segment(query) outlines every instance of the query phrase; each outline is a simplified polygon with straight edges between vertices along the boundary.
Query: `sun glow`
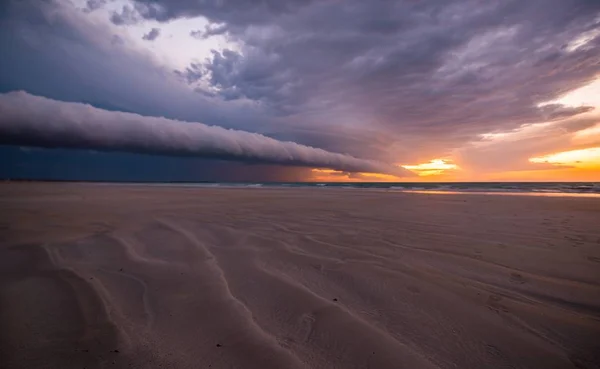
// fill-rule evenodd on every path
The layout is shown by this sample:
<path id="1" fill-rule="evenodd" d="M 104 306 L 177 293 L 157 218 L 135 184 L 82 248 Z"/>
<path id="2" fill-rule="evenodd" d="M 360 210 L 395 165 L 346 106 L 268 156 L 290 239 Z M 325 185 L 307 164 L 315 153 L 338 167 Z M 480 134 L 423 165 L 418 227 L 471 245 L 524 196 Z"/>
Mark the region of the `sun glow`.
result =
<path id="1" fill-rule="evenodd" d="M 311 176 L 310 180 L 321 182 L 359 182 L 363 181 L 374 182 L 390 182 L 399 181 L 398 177 L 392 175 L 377 173 L 352 173 L 328 169 L 315 168 L 311 170 Z"/>
<path id="2" fill-rule="evenodd" d="M 460 169 L 457 165 L 448 160 L 442 159 L 434 159 L 429 162 L 415 165 L 402 165 L 403 168 L 410 170 L 416 173 L 420 176 L 427 176 L 440 175 L 448 171 L 452 171 Z"/>
<path id="3" fill-rule="evenodd" d="M 326 182 L 396 182 L 403 179 L 392 175 L 379 173 L 353 173 L 321 168 L 315 168 L 311 170 L 311 181 Z M 429 162 L 413 165 L 398 165 L 416 174 L 418 177 L 411 177 L 411 180 L 422 181 L 440 180 L 440 177 L 454 172 L 460 169 L 458 165 L 454 164 L 451 160 L 445 159 L 434 159 Z M 426 177 L 427 178 L 416 179 L 419 177 Z M 450 179 L 445 177 L 443 179 Z"/>
<path id="4" fill-rule="evenodd" d="M 575 150 L 556 153 L 538 157 L 531 158 L 528 160 L 532 163 L 544 163 L 559 166 L 565 166 L 583 169 L 587 169 L 600 170 L 600 147 L 594 147 L 585 149 Z"/>

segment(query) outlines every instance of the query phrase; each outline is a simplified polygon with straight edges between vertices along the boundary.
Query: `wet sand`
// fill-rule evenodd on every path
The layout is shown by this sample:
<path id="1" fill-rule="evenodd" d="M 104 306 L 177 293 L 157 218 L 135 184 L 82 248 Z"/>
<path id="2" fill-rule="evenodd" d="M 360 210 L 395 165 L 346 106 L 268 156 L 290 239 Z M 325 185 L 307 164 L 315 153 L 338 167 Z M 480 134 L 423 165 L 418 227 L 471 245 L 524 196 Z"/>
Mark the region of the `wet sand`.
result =
<path id="1" fill-rule="evenodd" d="M 600 199 L 479 195 L 433 195 L 333 189 L 224 189 L 120 185 L 48 184 L 0 184 L 0 368 L 529 368 L 600 368 Z"/>

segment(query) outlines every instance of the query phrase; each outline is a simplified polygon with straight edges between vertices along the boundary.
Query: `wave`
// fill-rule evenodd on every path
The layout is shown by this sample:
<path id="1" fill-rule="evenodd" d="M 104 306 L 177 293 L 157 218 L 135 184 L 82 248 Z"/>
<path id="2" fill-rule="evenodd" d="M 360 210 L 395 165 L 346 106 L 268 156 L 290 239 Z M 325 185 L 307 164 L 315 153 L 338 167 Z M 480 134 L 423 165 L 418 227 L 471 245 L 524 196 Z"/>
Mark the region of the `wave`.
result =
<path id="1" fill-rule="evenodd" d="M 279 187 L 290 188 L 317 188 L 325 190 L 334 189 L 360 189 L 383 190 L 395 192 L 446 192 L 475 193 L 520 193 L 543 194 L 600 194 L 600 182 L 581 182 L 577 183 L 565 182 L 519 182 L 507 183 L 503 182 L 493 183 L 476 182 L 448 183 L 408 183 L 354 182 L 350 183 L 328 182 L 311 183 L 307 182 L 280 182 L 276 183 L 266 182 L 214 182 L 212 183 L 164 183 L 159 185 L 191 186 L 202 187 L 231 187 L 260 188 L 264 187 L 275 188 Z"/>

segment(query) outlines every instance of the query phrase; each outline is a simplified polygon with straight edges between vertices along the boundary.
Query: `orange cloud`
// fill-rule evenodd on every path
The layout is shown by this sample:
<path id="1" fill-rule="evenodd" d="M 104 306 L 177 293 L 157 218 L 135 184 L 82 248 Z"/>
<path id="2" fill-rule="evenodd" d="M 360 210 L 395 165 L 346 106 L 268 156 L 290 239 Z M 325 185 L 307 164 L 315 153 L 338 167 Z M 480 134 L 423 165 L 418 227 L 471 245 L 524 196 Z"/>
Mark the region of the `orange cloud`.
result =
<path id="1" fill-rule="evenodd" d="M 312 169 L 310 181 L 325 182 L 398 182 L 407 180 L 392 175 L 377 173 L 351 173 L 328 169 L 316 168 Z M 460 168 L 451 161 L 446 159 L 434 159 L 429 162 L 415 165 L 397 165 L 418 174 L 418 177 L 410 178 L 410 181 L 447 181 L 456 180 L 452 174 Z"/>
<path id="2" fill-rule="evenodd" d="M 593 147 L 584 149 L 565 151 L 534 157 L 529 159 L 530 163 L 544 166 L 540 169 L 534 170 L 508 171 L 488 174 L 480 180 L 493 181 L 596 181 L 600 181 L 600 147 Z"/>
<path id="3" fill-rule="evenodd" d="M 401 178 L 391 175 L 376 173 L 351 173 L 328 169 L 315 168 L 311 170 L 311 178 L 307 179 L 310 181 L 323 182 L 395 182 L 400 180 Z"/>
<path id="4" fill-rule="evenodd" d="M 596 170 L 583 170 L 576 168 L 563 168 L 561 169 L 538 170 L 526 171 L 511 171 L 489 174 L 477 180 L 488 181 L 497 181 L 502 182 L 506 181 L 521 182 L 535 181 L 548 182 L 581 182 L 592 181 L 590 182 L 600 181 L 600 171 Z"/>
<path id="5" fill-rule="evenodd" d="M 546 155 L 528 159 L 532 163 L 542 163 L 551 164 L 556 166 L 569 167 L 588 170 L 600 170 L 600 147 L 593 147 L 584 149 L 561 152 Z"/>

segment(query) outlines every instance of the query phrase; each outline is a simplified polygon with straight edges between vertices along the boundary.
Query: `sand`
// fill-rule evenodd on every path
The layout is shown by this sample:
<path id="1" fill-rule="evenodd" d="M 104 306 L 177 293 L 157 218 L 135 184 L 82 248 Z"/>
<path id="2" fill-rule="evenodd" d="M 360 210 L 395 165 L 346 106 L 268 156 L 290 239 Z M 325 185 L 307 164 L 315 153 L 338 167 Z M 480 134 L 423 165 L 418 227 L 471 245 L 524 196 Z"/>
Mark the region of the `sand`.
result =
<path id="1" fill-rule="evenodd" d="M 0 184 L 0 368 L 495 368 L 600 368 L 600 199 L 480 195 L 433 195 L 338 189 L 232 189 L 122 185 L 46 184 Z"/>

